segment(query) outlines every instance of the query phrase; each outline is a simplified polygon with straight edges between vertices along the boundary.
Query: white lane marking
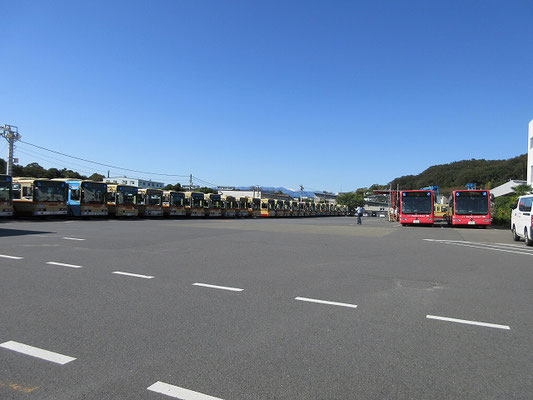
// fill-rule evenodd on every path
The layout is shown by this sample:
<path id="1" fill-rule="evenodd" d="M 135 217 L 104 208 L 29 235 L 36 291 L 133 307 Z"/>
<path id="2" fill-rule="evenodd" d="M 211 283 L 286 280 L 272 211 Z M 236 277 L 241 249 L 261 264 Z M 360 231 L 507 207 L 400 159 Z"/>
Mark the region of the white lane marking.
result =
<path id="1" fill-rule="evenodd" d="M 46 262 L 46 264 L 53 265 L 62 266 L 72 268 L 82 268 L 82 266 L 70 264 L 57 262 Z"/>
<path id="2" fill-rule="evenodd" d="M 65 221 L 64 223 L 66 224 L 76 222 L 74 221 Z"/>
<path id="3" fill-rule="evenodd" d="M 222 399 L 215 397 L 207 395 L 183 388 L 158 381 L 152 385 L 147 388 L 147 390 L 166 395 L 175 398 L 183 400 L 222 400 Z"/>
<path id="4" fill-rule="evenodd" d="M 1 255 L 0 253 L 0 257 L 2 258 L 13 259 L 18 260 L 23 259 L 23 257 L 13 256 L 5 255 Z"/>
<path id="5" fill-rule="evenodd" d="M 87 240 L 82 238 L 67 237 L 63 237 L 63 239 L 67 240 L 82 241 Z"/>
<path id="6" fill-rule="evenodd" d="M 0 347 L 24 354 L 59 364 L 63 365 L 72 361 L 76 360 L 76 358 L 49 351 L 28 345 L 12 341 L 1 343 Z"/>
<path id="7" fill-rule="evenodd" d="M 239 292 L 244 290 L 245 289 L 230 287 L 222 286 L 207 284 L 203 283 L 200 283 L 196 282 L 198 283 L 193 283 L 194 286 L 198 286 L 210 288 L 225 290 L 231 291 L 235 291 Z"/>
<path id="8" fill-rule="evenodd" d="M 495 245 L 505 246 L 513 248 L 518 248 L 524 250 L 533 251 L 533 248 L 527 248 L 524 243 L 520 244 L 509 244 L 499 243 L 495 243 Z"/>
<path id="9" fill-rule="evenodd" d="M 322 304 L 333 305 L 351 308 L 357 308 L 357 305 L 353 304 L 337 302 L 321 300 L 309 298 L 301 297 L 296 297 L 295 300 L 310 302 Z"/>
<path id="10" fill-rule="evenodd" d="M 480 326 L 501 329 L 510 330 L 510 327 L 506 325 L 502 325 L 490 323 L 474 321 L 460 319 L 445 317 L 430 315 L 426 315 L 426 318 L 451 322 Z"/>
<path id="11" fill-rule="evenodd" d="M 152 279 L 155 277 L 153 276 L 143 275 L 139 274 L 124 272 L 119 271 L 115 271 L 112 273 L 116 274 L 129 276 L 141 278 L 148 279 Z"/>
<path id="12" fill-rule="evenodd" d="M 443 244 L 455 245 L 460 246 L 480 249 L 497 251 L 511 253 L 515 254 L 528 255 L 533 256 L 533 253 L 528 252 L 529 249 L 523 249 L 523 251 L 519 251 L 503 249 L 495 245 L 480 243 L 464 241 L 439 240 L 433 239 L 423 239 L 424 241 L 437 242 Z"/>

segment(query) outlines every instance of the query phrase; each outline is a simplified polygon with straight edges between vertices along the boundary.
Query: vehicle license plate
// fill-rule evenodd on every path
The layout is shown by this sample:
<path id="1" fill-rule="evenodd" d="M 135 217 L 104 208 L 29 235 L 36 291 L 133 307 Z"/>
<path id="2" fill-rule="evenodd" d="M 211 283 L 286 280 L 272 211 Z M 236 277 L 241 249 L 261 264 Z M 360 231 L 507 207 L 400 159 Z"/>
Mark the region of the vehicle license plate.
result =
<path id="1" fill-rule="evenodd" d="M 417 219 L 413 221 L 414 224 L 418 224 L 421 222 Z"/>
<path id="2" fill-rule="evenodd" d="M 477 223 L 474 221 L 468 221 L 468 224 L 470 225 L 474 225 Z"/>

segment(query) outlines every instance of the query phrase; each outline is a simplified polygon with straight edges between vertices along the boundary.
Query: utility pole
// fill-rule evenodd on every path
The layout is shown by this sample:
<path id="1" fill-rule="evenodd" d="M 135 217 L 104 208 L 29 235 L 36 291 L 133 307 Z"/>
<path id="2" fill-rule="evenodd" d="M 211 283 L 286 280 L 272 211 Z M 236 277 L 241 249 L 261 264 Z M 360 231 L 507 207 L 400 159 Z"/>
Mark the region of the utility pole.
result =
<path id="1" fill-rule="evenodd" d="M 20 140 L 21 136 L 18 132 L 18 127 L 6 124 L 0 127 L 0 135 L 5 138 L 8 142 L 8 160 L 6 168 L 6 174 L 12 177 L 13 162 L 14 142 Z"/>
<path id="2" fill-rule="evenodd" d="M 303 200 L 303 194 L 304 186 L 302 185 L 300 185 L 300 202 L 304 201 Z"/>
<path id="3" fill-rule="evenodd" d="M 189 192 L 192 192 L 193 176 L 194 175 L 190 174 L 189 187 Z"/>

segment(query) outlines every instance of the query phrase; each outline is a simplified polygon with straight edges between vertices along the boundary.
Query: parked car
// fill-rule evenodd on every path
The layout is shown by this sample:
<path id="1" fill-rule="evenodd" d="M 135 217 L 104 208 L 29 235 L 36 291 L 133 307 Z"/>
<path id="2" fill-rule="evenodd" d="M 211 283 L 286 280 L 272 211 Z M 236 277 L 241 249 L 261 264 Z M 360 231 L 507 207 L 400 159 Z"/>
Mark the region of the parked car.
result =
<path id="1" fill-rule="evenodd" d="M 515 204 L 511 206 L 512 210 L 511 217 L 511 229 L 514 241 L 518 241 L 524 239 L 526 246 L 533 246 L 533 217 L 532 213 L 533 195 L 525 195 L 518 198 Z"/>

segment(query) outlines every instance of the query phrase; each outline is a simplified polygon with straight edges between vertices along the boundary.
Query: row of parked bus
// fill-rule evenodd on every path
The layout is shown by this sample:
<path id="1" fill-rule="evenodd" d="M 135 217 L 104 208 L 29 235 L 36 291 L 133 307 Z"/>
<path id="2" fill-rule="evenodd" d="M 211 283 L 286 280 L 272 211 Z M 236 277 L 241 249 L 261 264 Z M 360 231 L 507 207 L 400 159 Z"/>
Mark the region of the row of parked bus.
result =
<path id="1" fill-rule="evenodd" d="M 216 194 L 206 194 L 199 192 L 183 192 L 155 189 L 140 189 L 134 186 L 107 183 L 85 180 L 22 178 L 13 178 L 3 175 L 0 180 L 0 216 L 73 216 L 78 217 L 101 216 L 130 217 L 160 217 L 165 216 L 180 217 L 291 217 L 347 215 L 347 207 L 339 205 L 309 201 L 284 200 L 252 197 L 238 197 Z"/>
<path id="2" fill-rule="evenodd" d="M 446 205 L 435 204 L 434 192 L 430 190 L 405 190 L 399 192 L 398 206 L 399 212 L 398 220 L 403 225 L 432 225 L 437 221 L 442 220 L 446 221 L 449 225 L 458 226 L 478 226 L 485 227 L 491 225 L 492 220 L 491 213 L 493 202 L 493 197 L 489 190 L 459 190 L 453 191 Z"/>

